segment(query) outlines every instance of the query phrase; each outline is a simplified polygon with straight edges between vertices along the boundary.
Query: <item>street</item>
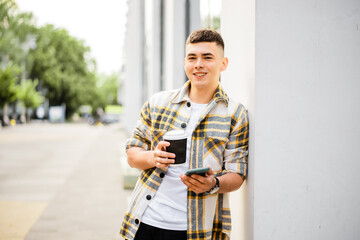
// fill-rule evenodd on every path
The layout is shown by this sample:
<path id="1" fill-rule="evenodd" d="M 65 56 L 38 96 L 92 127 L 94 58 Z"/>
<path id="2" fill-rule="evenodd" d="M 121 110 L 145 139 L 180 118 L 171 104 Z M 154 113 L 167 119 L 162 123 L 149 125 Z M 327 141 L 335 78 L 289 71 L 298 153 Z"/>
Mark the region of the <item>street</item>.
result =
<path id="1" fill-rule="evenodd" d="M 63 239 L 90 240 L 117 239 L 118 234 L 131 191 L 123 189 L 123 178 L 121 158 L 124 154 L 124 143 L 126 136 L 120 124 L 96 127 L 85 124 L 62 124 L 35 123 L 0 129 L 0 240 L 52 240 Z"/>

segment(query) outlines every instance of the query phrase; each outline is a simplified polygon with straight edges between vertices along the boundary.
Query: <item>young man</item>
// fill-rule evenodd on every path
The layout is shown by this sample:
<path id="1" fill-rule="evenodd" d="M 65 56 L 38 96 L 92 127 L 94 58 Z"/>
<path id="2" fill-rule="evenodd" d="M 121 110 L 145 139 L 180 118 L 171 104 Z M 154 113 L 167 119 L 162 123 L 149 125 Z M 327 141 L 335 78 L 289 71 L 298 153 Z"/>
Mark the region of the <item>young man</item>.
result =
<path id="1" fill-rule="evenodd" d="M 248 140 L 248 117 L 244 106 L 228 98 L 220 85 L 220 73 L 227 68 L 228 60 L 224 55 L 224 43 L 220 34 L 213 30 L 202 29 L 191 33 L 186 42 L 186 56 L 184 63 L 186 74 L 189 80 L 181 89 L 157 93 L 143 106 L 140 119 L 131 137 L 126 144 L 128 162 L 131 167 L 143 170 L 133 193 L 133 198 L 125 217 L 120 234 L 126 239 L 145 240 L 230 239 L 231 223 L 228 193 L 240 188 L 246 176 L 247 170 Z M 162 140 L 164 133 L 176 129 L 183 129 L 188 133 L 186 163 L 181 166 L 173 166 L 175 155 L 164 150 L 170 143 Z M 210 167 L 205 176 L 195 175 L 187 176 L 183 174 L 188 169 L 194 169 L 201 167 Z"/>

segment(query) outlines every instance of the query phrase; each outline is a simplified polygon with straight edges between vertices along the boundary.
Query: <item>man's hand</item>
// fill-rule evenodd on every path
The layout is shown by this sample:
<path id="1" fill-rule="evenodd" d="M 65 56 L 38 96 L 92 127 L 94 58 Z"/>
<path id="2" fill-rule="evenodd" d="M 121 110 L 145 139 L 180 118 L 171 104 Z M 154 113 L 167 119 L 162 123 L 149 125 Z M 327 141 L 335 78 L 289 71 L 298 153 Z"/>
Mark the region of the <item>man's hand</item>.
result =
<path id="1" fill-rule="evenodd" d="M 154 166 L 165 170 L 168 168 L 169 164 L 171 164 L 175 162 L 174 157 L 175 159 L 175 154 L 167 152 L 165 150 L 166 147 L 170 146 L 170 143 L 166 141 L 160 141 L 157 146 L 153 152 L 153 158 Z"/>
<path id="2" fill-rule="evenodd" d="M 205 177 L 198 175 L 194 174 L 190 176 L 183 175 L 179 175 L 182 181 L 189 189 L 197 194 L 203 193 L 208 191 L 213 188 L 216 184 L 216 180 L 215 180 L 213 171 L 211 169 L 206 173 Z"/>
<path id="3" fill-rule="evenodd" d="M 127 152 L 127 159 L 130 166 L 141 170 L 145 170 L 156 167 L 166 170 L 169 165 L 175 162 L 174 157 L 175 159 L 175 154 L 166 152 L 165 149 L 168 146 L 170 146 L 170 143 L 165 141 L 161 141 L 154 150 L 150 151 L 145 150 L 139 147 L 134 147 L 130 148 Z"/>

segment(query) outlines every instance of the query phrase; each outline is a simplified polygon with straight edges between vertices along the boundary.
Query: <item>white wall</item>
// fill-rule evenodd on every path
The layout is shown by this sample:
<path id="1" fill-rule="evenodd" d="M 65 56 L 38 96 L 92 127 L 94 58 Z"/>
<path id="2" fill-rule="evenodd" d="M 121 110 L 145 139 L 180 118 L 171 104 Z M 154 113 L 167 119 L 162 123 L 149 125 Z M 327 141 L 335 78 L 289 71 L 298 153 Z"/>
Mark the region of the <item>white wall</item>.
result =
<path id="1" fill-rule="evenodd" d="M 165 31 L 166 35 L 165 40 L 165 78 L 164 76 L 165 89 L 173 89 L 178 88 L 182 86 L 184 82 L 184 74 L 183 61 L 184 57 L 185 29 L 185 0 L 166 0 L 165 3 Z"/>
<path id="2" fill-rule="evenodd" d="M 241 200 L 240 204 L 249 203 L 245 217 L 248 221 L 244 234 L 236 230 L 243 226 L 233 226 L 235 231 L 233 239 L 261 240 L 266 239 L 350 239 L 358 239 L 360 232 L 360 191 L 360 178 L 358 172 L 360 168 L 360 109 L 358 105 L 360 101 L 360 29 L 360 1 L 348 0 L 288 1 L 284 0 L 270 1 L 256 0 L 255 17 L 246 15 L 253 13 L 254 4 L 247 0 L 241 1 L 223 1 L 222 30 L 227 46 L 227 53 L 231 54 L 230 63 L 237 64 L 222 77 L 232 95 L 241 94 L 238 98 L 246 104 L 249 110 L 251 121 L 251 147 L 249 163 L 250 170 L 248 182 L 242 192 L 234 194 L 232 200 Z M 251 70 L 251 44 L 249 40 L 255 21 L 255 71 Z M 236 212 L 235 221 L 240 222 L 243 208 L 239 207 Z"/>
<path id="3" fill-rule="evenodd" d="M 142 79 L 143 53 L 143 20 L 141 8 L 142 8 L 143 0 L 132 0 L 128 2 L 128 7 L 127 26 L 125 42 L 125 51 L 124 94 L 124 111 L 125 115 L 122 120 L 126 129 L 130 132 L 135 126 L 136 122 L 139 117 L 140 109 L 143 103 L 142 96 Z"/>
<path id="4" fill-rule="evenodd" d="M 245 0 L 241 1 L 235 0 L 222 1 L 221 22 L 221 33 L 225 42 L 225 54 L 229 60 L 229 64 L 227 70 L 222 73 L 222 84 L 229 96 L 241 102 L 248 110 L 250 122 L 250 141 L 248 165 L 248 180 L 244 182 L 240 190 L 231 194 L 230 202 L 232 218 L 232 239 L 241 240 L 249 240 L 253 239 L 253 222 L 254 204 L 253 200 L 254 196 L 255 162 L 255 106 L 255 16 L 255 2 L 251 0 Z"/>
<path id="5" fill-rule="evenodd" d="M 147 99 L 155 93 L 161 91 L 161 71 L 160 73 L 161 65 L 161 4 L 161 0 L 146 0 L 145 2 L 145 44 L 147 47 L 145 48 L 146 70 L 146 75 L 147 85 L 146 94 L 145 98 Z"/>

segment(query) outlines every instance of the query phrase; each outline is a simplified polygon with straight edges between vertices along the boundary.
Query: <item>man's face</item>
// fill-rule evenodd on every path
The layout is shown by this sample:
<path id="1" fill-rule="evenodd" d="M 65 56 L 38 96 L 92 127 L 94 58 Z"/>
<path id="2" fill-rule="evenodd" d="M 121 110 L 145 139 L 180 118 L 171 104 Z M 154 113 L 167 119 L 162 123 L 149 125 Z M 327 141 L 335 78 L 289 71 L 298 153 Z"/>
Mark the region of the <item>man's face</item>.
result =
<path id="1" fill-rule="evenodd" d="M 220 77 L 220 73 L 226 69 L 228 60 L 222 56 L 224 55 L 222 48 L 215 43 L 217 42 L 200 42 L 198 43 L 191 43 L 186 45 L 186 56 L 184 62 L 185 71 L 187 76 L 191 82 L 191 85 L 200 89 L 207 89 L 211 90 L 217 87 Z"/>

